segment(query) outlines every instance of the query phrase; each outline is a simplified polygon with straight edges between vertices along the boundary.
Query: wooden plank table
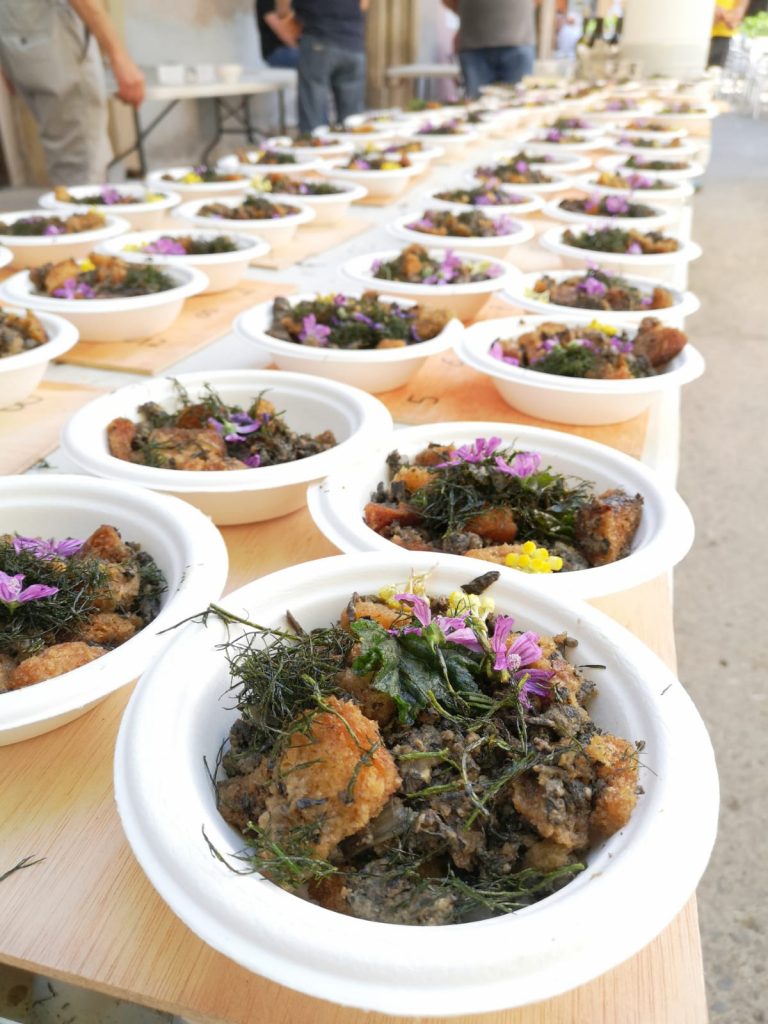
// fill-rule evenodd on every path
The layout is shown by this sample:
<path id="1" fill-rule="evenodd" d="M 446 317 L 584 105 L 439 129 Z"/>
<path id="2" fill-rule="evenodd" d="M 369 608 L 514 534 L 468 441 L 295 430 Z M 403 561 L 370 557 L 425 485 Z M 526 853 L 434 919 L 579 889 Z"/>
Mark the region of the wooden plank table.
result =
<path id="1" fill-rule="evenodd" d="M 0 892 L 0 961 L 96 990 L 205 1021 L 232 1024 L 383 1024 L 399 1018 L 359 1012 L 307 997 L 253 975 L 206 946 L 174 916 L 145 878 L 123 836 L 112 795 L 112 765 L 115 737 L 130 688 L 123 688 L 76 722 L 44 736 L 0 750 L 0 874 L 29 854 L 46 859 L 3 880 Z M 702 963 L 695 903 L 694 899 L 655 941 L 620 967 L 569 993 L 526 1008 L 453 1019 L 468 1024 L 618 1024 L 702 1024 L 706 1019 Z M 333 554 L 335 550 L 316 529 L 305 509 L 288 517 L 263 524 L 224 528 L 231 561 L 230 589 L 290 563 Z M 659 579 L 627 592 L 594 602 L 674 665 L 674 644 L 670 595 L 666 580 Z"/>

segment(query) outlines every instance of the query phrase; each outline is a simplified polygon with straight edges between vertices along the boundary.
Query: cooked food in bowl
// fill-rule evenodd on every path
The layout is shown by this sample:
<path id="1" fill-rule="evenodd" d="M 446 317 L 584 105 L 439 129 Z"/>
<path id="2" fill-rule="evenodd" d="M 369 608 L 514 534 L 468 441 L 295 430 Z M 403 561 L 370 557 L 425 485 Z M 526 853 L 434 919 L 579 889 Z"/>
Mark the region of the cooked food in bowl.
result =
<path id="1" fill-rule="evenodd" d="M 139 465 L 165 469 L 203 472 L 241 470 L 277 465 L 306 458 L 336 446 L 337 440 L 329 429 L 314 437 L 293 431 L 272 403 L 259 394 L 246 409 L 236 405 L 227 405 L 210 386 L 205 386 L 203 399 L 194 403 L 184 388 L 176 381 L 177 408 L 170 412 L 157 403 L 148 402 L 138 408 L 139 423 L 122 416 L 112 420 L 107 427 L 108 450 L 113 457 Z"/>
<path id="2" fill-rule="evenodd" d="M 293 305 L 286 297 L 276 297 L 273 307 L 273 319 L 267 333 L 274 337 L 306 346 L 354 350 L 402 348 L 432 339 L 442 331 L 451 319 L 449 310 L 437 310 L 415 305 L 402 306 L 396 302 L 381 300 L 376 292 L 368 291 L 359 298 L 337 294 L 320 295 L 311 300 L 302 300 Z"/>
<path id="3" fill-rule="evenodd" d="M 540 573 L 577 570 L 611 563 L 628 555 L 642 516 L 643 498 L 614 487 L 597 496 L 588 481 L 556 472 L 550 467 L 542 467 L 540 453 L 503 446 L 499 436 L 456 447 L 452 444 L 431 443 L 410 461 L 394 450 L 387 458 L 391 479 L 380 482 L 363 512 L 367 527 L 402 548 L 465 555 L 529 572 Z"/>
<path id="4" fill-rule="evenodd" d="M 449 189 L 434 193 L 434 198 L 443 201 L 475 206 L 515 205 L 529 203 L 529 198 L 509 191 L 501 186 L 487 184 L 474 187 Z"/>
<path id="5" fill-rule="evenodd" d="M 635 173 L 624 175 L 616 171 L 611 172 L 603 171 L 597 177 L 595 184 L 603 187 L 633 191 L 638 190 L 667 190 L 675 188 L 675 184 L 671 181 L 655 178 L 650 178 L 645 175 Z"/>
<path id="6" fill-rule="evenodd" d="M 471 129 L 465 122 L 458 118 L 454 118 L 443 122 L 435 122 L 427 121 L 422 123 L 417 130 L 416 135 L 458 135 L 467 134 Z"/>
<path id="7" fill-rule="evenodd" d="M 476 168 L 475 173 L 478 178 L 491 180 L 509 184 L 546 184 L 551 182 L 555 179 L 531 165 L 551 162 L 551 158 L 545 155 L 537 154 L 532 154 L 522 151 L 517 154 L 493 165 L 481 166 Z"/>
<path id="8" fill-rule="evenodd" d="M 533 144 L 558 145 L 581 145 L 588 141 L 586 136 L 570 131 L 554 128 L 545 131 L 544 135 L 531 137 L 529 142 Z"/>
<path id="9" fill-rule="evenodd" d="M 494 340 L 489 350 L 491 356 L 510 365 L 554 375 L 601 380 L 619 380 L 652 376 L 664 371 L 665 367 L 683 348 L 687 341 L 686 335 L 678 329 L 666 326 L 656 318 L 647 317 L 641 321 L 634 336 L 626 329 L 593 321 L 585 326 L 569 327 L 561 323 L 544 323 L 529 330 L 515 338 Z"/>
<path id="10" fill-rule="evenodd" d="M 164 235 L 142 245 L 130 245 L 125 247 L 124 251 L 134 251 L 146 254 L 153 254 L 171 256 L 195 256 L 234 252 L 238 251 L 238 247 L 234 240 L 227 236 L 223 235 L 208 238 L 180 235 L 176 234 L 172 236 Z"/>
<path id="11" fill-rule="evenodd" d="M 0 358 L 18 355 L 47 343 L 48 339 L 45 329 L 33 312 L 27 310 L 24 317 L 0 307 Z"/>
<path id="12" fill-rule="evenodd" d="M 645 218 L 657 215 L 658 211 L 652 207 L 631 201 L 622 196 L 606 196 L 592 195 L 586 198 L 565 198 L 558 203 L 558 207 L 567 212 L 591 216 L 631 218 Z"/>
<path id="13" fill-rule="evenodd" d="M 661 172 L 684 171 L 689 169 L 691 165 L 687 162 L 675 161 L 659 159 L 649 159 L 644 156 L 638 156 L 632 155 L 621 165 L 622 167 L 647 171 Z"/>
<path id="14" fill-rule="evenodd" d="M 610 274 L 596 268 L 590 268 L 558 282 L 546 274 L 534 282 L 530 298 L 556 305 L 599 310 L 628 311 L 667 308 L 674 304 L 674 297 L 669 290 L 660 286 L 654 286 L 652 292 L 645 292 L 629 283 L 623 276 Z"/>
<path id="15" fill-rule="evenodd" d="M 293 175 L 287 175 L 276 173 L 271 173 L 261 177 L 254 178 L 251 183 L 251 188 L 258 192 L 284 194 L 303 196 L 319 196 L 341 194 L 349 190 L 342 186 L 321 180 L 302 179 Z"/>
<path id="16" fill-rule="evenodd" d="M 273 220 L 301 213 L 299 208 L 286 203 L 272 201 L 258 195 L 248 195 L 242 202 L 236 205 L 229 205 L 219 202 L 208 203 L 200 207 L 196 212 L 196 216 L 203 217 L 222 218 L 232 220 Z"/>
<path id="17" fill-rule="evenodd" d="M 30 280 L 39 295 L 70 300 L 122 298 L 149 295 L 178 287 L 177 283 L 160 268 L 150 265 L 133 264 L 115 257 L 93 252 L 85 260 L 68 259 L 56 264 L 48 263 L 30 271 Z"/>
<path id="18" fill-rule="evenodd" d="M 12 535 L 0 535 L 0 694 L 32 685 L 81 667 L 124 643 L 156 617 L 166 583 L 155 561 L 135 543 L 124 541 L 114 526 L 102 525 L 86 540 L 70 538 L 58 540 Z"/>
<path id="19" fill-rule="evenodd" d="M 465 260 L 459 257 L 449 249 L 434 258 L 421 246 L 414 244 L 405 249 L 394 259 L 387 261 L 375 260 L 371 267 L 372 276 L 385 280 L 422 285 L 452 285 L 484 281 L 500 276 L 503 272 L 501 267 L 485 260 Z"/>
<path id="20" fill-rule="evenodd" d="M 241 164 L 247 164 L 252 166 L 290 164 L 295 164 L 299 162 L 294 153 L 284 149 L 272 148 L 273 149 L 251 150 L 237 150 L 236 155 Z"/>
<path id="21" fill-rule="evenodd" d="M 436 236 L 454 236 L 462 238 L 492 238 L 512 234 L 519 230 L 519 224 L 506 215 L 491 217 L 479 210 L 475 210 L 457 213 L 444 210 L 427 210 L 413 221 L 404 225 L 409 230 Z"/>
<path id="22" fill-rule="evenodd" d="M 567 228 L 560 237 L 563 244 L 593 251 L 634 255 L 649 255 L 675 252 L 681 248 L 678 239 L 668 237 L 659 231 L 642 232 L 633 228 L 626 230 L 616 227 L 607 226 L 592 230 L 575 231 Z"/>
<path id="23" fill-rule="evenodd" d="M 307 631 L 289 614 L 285 630 L 251 625 L 224 645 L 231 671 L 231 692 L 241 716 L 231 728 L 215 790 L 220 815 L 243 835 L 246 848 L 237 856 L 280 886 L 341 914 L 384 923 L 433 926 L 492 918 L 532 904 L 563 887 L 583 869 L 589 848 L 627 825 L 637 800 L 639 755 L 643 745 L 602 731 L 586 709 L 597 688 L 582 668 L 573 664 L 577 640 L 564 632 L 552 636 L 517 628 L 512 608 L 499 609 L 485 591 L 499 575 L 491 571 L 449 594 L 429 594 L 424 576 L 368 594 L 364 580 L 328 626 Z M 244 622 L 218 609 L 223 621 Z"/>
<path id="24" fill-rule="evenodd" d="M 94 210 L 75 213 L 67 216 L 49 215 L 43 214 L 20 218 L 11 222 L 0 221 L 0 235 L 23 237 L 54 236 L 65 234 L 74 234 L 101 229 L 106 226 L 106 220 L 101 212 Z"/>
<path id="25" fill-rule="evenodd" d="M 241 181 L 245 183 L 247 180 L 246 176 L 238 172 L 229 172 L 205 165 L 199 165 L 181 175 L 167 172 L 162 175 L 162 180 L 179 185 L 187 185 L 234 182 Z"/>
<path id="26" fill-rule="evenodd" d="M 636 148 L 663 149 L 665 150 L 682 147 L 684 144 L 680 138 L 674 138 L 670 140 L 656 137 L 635 137 L 621 136 L 617 142 L 617 146 Z"/>
<path id="27" fill-rule="evenodd" d="M 627 130 L 638 131 L 643 131 L 661 133 L 671 132 L 676 130 L 671 124 L 642 120 L 633 120 L 625 126 Z"/>
<path id="28" fill-rule="evenodd" d="M 162 201 L 167 197 L 147 190 L 140 193 L 133 191 L 124 192 L 113 186 L 104 185 L 97 192 L 78 197 L 71 194 L 68 188 L 61 186 L 55 188 L 53 193 L 56 201 L 82 205 L 102 205 L 111 206 L 132 205 Z"/>
<path id="29" fill-rule="evenodd" d="M 342 170 L 381 171 L 399 170 L 413 166 L 407 152 L 398 150 L 392 151 L 367 150 L 352 154 L 346 162 L 338 166 Z"/>

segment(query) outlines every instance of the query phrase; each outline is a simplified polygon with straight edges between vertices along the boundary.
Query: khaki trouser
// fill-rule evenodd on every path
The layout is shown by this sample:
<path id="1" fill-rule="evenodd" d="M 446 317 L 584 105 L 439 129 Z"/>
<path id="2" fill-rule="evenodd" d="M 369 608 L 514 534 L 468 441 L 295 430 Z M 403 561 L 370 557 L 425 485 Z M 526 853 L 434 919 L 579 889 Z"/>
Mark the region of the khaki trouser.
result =
<path id="1" fill-rule="evenodd" d="M 107 100 L 104 72 L 97 44 L 65 0 L 0 0 L 0 60 L 5 73 L 29 107 L 37 123 L 52 185 L 72 185 L 104 182 L 111 149 L 107 133 Z"/>

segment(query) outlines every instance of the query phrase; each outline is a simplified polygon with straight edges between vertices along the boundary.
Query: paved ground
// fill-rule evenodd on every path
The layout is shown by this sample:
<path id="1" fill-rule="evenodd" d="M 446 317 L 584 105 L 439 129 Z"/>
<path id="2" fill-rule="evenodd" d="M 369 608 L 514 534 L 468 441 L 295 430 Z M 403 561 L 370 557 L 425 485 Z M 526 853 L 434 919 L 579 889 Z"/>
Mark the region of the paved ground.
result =
<path id="1" fill-rule="evenodd" d="M 707 374 L 685 391 L 682 421 L 682 453 L 679 489 L 691 508 L 698 527 L 695 548 L 676 572 L 676 625 L 680 675 L 710 728 L 719 764 L 722 799 L 719 838 L 710 867 L 699 890 L 699 905 L 712 1024 L 746 1024 L 768 1021 L 768 875 L 764 869 L 768 845 L 768 745 L 768 644 L 764 622 L 768 607 L 768 455 L 762 419 L 767 414 L 768 352 L 768 122 L 730 115 L 716 120 L 712 160 L 694 212 L 694 237 L 704 248 L 704 257 L 692 266 L 690 286 L 702 299 L 702 309 L 690 322 L 692 339 L 707 358 Z"/>

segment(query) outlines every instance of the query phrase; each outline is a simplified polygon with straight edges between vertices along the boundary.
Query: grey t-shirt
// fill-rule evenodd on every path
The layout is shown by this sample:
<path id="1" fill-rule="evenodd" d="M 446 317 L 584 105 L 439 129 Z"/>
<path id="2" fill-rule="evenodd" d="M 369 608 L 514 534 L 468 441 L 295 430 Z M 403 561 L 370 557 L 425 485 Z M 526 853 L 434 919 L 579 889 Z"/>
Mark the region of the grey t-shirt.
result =
<path id="1" fill-rule="evenodd" d="M 534 11 L 533 0 L 459 0 L 460 27 L 458 41 L 458 50 L 469 50 L 490 47 L 497 47 L 535 44 Z"/>

